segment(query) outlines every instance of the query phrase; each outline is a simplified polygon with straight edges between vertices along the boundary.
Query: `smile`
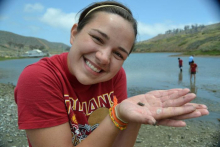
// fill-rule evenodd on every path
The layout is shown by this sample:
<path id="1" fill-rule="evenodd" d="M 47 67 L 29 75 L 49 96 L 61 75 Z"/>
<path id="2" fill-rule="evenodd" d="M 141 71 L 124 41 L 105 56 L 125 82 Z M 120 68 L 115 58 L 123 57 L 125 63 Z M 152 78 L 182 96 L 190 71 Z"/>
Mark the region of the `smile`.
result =
<path id="1" fill-rule="evenodd" d="M 102 69 L 98 69 L 94 66 L 87 60 L 86 61 L 86 65 L 87 65 L 95 72 L 99 73 L 101 70 Z"/>

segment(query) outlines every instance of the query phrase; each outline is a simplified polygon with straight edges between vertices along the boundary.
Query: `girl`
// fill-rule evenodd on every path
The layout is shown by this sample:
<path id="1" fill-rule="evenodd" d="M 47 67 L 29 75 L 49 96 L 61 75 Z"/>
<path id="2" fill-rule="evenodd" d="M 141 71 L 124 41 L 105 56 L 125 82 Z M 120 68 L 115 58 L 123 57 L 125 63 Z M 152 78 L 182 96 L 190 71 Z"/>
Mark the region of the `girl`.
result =
<path id="1" fill-rule="evenodd" d="M 18 119 L 19 129 L 25 129 L 28 137 L 29 145 L 35 147 L 70 147 L 74 146 L 85 147 L 101 147 L 120 146 L 133 147 L 141 124 L 153 124 L 177 127 L 181 127 L 186 125 L 183 119 L 193 118 L 208 114 L 208 112 L 205 105 L 187 103 L 196 98 L 195 94 L 189 94 L 189 89 L 176 89 L 152 91 L 148 93 L 135 96 L 127 99 L 126 75 L 122 65 L 131 52 L 134 45 L 137 33 L 137 25 L 130 10 L 120 3 L 111 1 L 105 1 L 92 4 L 81 13 L 78 23 L 73 25 L 71 32 L 70 42 L 72 46 L 69 52 L 42 59 L 40 61 L 25 68 L 19 78 L 15 91 L 15 100 L 18 106 Z"/>

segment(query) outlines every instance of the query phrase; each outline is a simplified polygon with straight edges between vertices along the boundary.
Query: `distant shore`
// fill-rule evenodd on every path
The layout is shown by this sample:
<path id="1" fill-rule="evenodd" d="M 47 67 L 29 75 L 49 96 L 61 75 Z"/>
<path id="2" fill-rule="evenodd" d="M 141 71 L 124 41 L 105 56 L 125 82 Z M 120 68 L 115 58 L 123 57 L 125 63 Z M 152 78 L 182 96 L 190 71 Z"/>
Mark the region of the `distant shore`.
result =
<path id="1" fill-rule="evenodd" d="M 195 55 L 193 56 L 200 57 L 220 57 L 220 55 Z M 179 53 L 181 54 L 173 55 L 168 56 L 171 57 L 188 57 L 192 55 L 187 55 L 183 54 Z"/>
<path id="2" fill-rule="evenodd" d="M 186 121 L 188 126 L 181 128 L 168 127 L 160 126 L 156 126 L 142 125 L 140 130 L 134 147 L 177 147 L 217 147 L 220 136 L 220 122 L 214 121 L 210 121 L 203 119 L 191 119 Z M 0 119 L 1 124 L 0 129 L 1 127 L 0 136 L 0 146 L 9 147 L 13 146 L 16 147 L 28 146 L 26 135 L 24 130 L 18 130 L 17 119 L 18 119 L 17 114 L 17 106 L 14 100 L 14 90 L 15 86 L 9 83 L 7 84 L 0 83 L 0 109 L 2 116 Z M 194 102 L 201 103 L 205 103 L 209 107 L 209 111 L 220 115 L 220 109 L 219 104 L 211 101 L 202 99 L 203 98 L 199 98 Z M 128 95 L 132 96 L 138 94 L 143 93 L 143 91 L 135 88 L 128 88 Z"/>
<path id="3" fill-rule="evenodd" d="M 175 53 L 175 54 L 177 53 L 177 55 L 170 55 L 170 57 L 181 57 L 188 56 L 192 55 L 200 57 L 220 57 L 220 53 L 219 52 L 216 54 L 212 54 L 206 53 L 208 54 L 202 53 L 204 54 L 199 54 L 192 52 L 193 53 L 189 52 L 132 52 L 133 53 Z M 0 57 L 0 61 L 8 60 L 19 59 L 23 59 L 26 57 L 12 57 L 9 56 L 5 57 Z"/>

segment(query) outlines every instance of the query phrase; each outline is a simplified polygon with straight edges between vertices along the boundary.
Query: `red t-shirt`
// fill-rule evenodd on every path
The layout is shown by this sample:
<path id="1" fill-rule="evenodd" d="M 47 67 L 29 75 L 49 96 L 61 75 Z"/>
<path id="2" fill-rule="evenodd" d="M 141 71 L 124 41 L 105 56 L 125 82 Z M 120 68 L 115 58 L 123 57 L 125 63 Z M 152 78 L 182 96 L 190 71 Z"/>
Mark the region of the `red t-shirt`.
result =
<path id="1" fill-rule="evenodd" d="M 179 66 L 182 66 L 182 62 L 183 62 L 180 58 L 179 62 Z"/>
<path id="2" fill-rule="evenodd" d="M 193 63 L 191 65 L 191 72 L 196 72 L 197 64 Z"/>
<path id="3" fill-rule="evenodd" d="M 51 127 L 63 124 L 69 121 L 71 125 L 71 130 L 73 135 L 74 145 L 76 145 L 88 136 L 99 124 L 92 126 L 88 125 L 88 119 L 92 112 L 97 109 L 103 107 L 110 108 L 113 104 L 113 95 L 117 96 L 119 104 L 123 100 L 127 98 L 126 75 L 124 70 L 122 67 L 113 79 L 105 82 L 92 85 L 83 85 L 77 81 L 77 80 L 69 71 L 67 65 L 67 57 L 68 53 L 64 53 L 59 55 L 55 55 L 49 58 L 47 57 L 42 59 L 38 62 L 28 66 L 24 69 L 19 78 L 15 91 L 15 100 L 18 106 L 18 121 L 19 129 L 33 129 Z"/>

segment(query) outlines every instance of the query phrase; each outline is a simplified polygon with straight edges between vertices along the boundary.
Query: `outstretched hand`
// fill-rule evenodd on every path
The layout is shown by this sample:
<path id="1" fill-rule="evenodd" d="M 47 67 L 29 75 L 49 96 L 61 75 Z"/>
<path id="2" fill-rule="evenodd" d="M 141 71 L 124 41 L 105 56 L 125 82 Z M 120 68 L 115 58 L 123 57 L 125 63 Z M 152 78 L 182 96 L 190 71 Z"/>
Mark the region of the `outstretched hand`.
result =
<path id="1" fill-rule="evenodd" d="M 158 125 L 161 125 L 177 127 L 181 127 L 186 125 L 184 121 L 181 120 L 198 117 L 209 114 L 209 113 L 206 106 L 204 105 L 193 103 L 188 103 L 191 101 L 195 98 L 196 98 L 196 95 L 192 93 L 189 93 L 190 89 L 171 89 L 169 90 L 157 90 L 149 92 L 145 94 L 135 96 L 127 99 L 121 102 L 117 108 L 122 119 L 128 122 L 135 122 L 143 124 L 154 124 L 157 122 Z M 137 104 L 140 103 L 145 104 L 142 106 Z"/>

